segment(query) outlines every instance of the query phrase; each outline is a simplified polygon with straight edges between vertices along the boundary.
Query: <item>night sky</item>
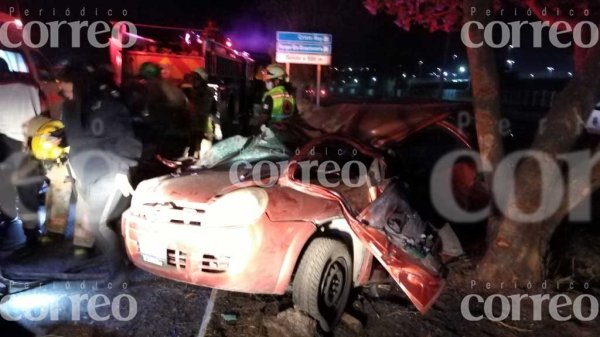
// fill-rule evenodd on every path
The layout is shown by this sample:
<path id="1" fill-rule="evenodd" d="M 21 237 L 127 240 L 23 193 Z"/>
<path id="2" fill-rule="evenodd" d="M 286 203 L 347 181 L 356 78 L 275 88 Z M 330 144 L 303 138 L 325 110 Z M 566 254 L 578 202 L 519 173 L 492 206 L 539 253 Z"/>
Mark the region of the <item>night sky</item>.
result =
<path id="1" fill-rule="evenodd" d="M 42 2 L 34 0 L 22 0 L 19 5 L 22 11 L 27 8 L 34 12 L 29 19 L 42 21 L 65 20 L 69 21 L 78 20 L 78 12 L 85 6 L 87 20 L 127 20 L 136 23 L 147 23 L 183 27 L 202 28 L 210 18 L 216 21 L 226 36 L 231 37 L 237 49 L 261 53 L 267 53 L 274 48 L 276 30 L 286 30 L 290 28 L 267 21 L 260 9 L 260 0 L 171 0 L 167 1 L 99 0 L 84 1 L 66 0 L 51 0 Z M 415 72 L 418 59 L 424 61 L 423 71 L 430 71 L 442 65 L 443 51 L 447 35 L 443 33 L 430 33 L 415 27 L 409 32 L 402 31 L 393 22 L 392 17 L 384 14 L 372 16 L 363 8 L 361 0 L 348 0 L 344 8 L 343 18 L 318 17 L 316 26 L 310 27 L 310 31 L 333 34 L 334 48 L 334 64 L 340 66 L 368 66 L 386 69 L 402 69 L 408 72 Z M 545 55 L 547 62 L 561 69 L 570 68 L 570 50 L 535 50 L 521 49 L 513 51 L 511 57 L 517 60 L 516 69 L 524 71 L 542 71 L 546 65 L 539 62 L 539 55 Z M 450 42 L 449 55 L 456 54 L 460 57 L 455 63 L 466 63 L 464 50 L 458 34 L 450 34 Z M 64 50 L 47 50 L 46 54 L 55 59 L 65 55 Z M 118 14 L 123 9 L 127 9 L 128 15 L 124 18 L 119 14 L 109 18 L 106 13 L 108 7 Z M 14 5 L 16 1 L 1 1 L 0 10 L 7 11 L 9 6 Z M 65 17 L 65 11 L 68 7 L 72 11 L 70 17 Z M 41 19 L 37 14 L 38 9 L 45 9 Z M 51 16 L 50 10 L 56 8 L 56 16 Z M 499 56 L 505 59 L 504 51 L 500 51 Z M 94 15 L 97 7 L 99 16 Z"/>

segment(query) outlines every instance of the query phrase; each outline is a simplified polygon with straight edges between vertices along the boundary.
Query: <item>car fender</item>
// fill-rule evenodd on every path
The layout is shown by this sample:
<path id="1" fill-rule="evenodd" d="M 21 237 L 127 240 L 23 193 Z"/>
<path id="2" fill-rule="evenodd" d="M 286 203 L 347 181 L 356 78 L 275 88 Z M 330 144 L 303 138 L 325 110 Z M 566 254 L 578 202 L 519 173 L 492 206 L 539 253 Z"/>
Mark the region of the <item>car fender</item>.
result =
<path id="1" fill-rule="evenodd" d="M 280 226 L 289 226 L 294 228 L 294 236 L 289 241 L 289 245 L 281 266 L 278 278 L 273 293 L 280 294 L 284 294 L 287 290 L 292 278 L 297 263 L 305 247 L 317 230 L 317 228 L 313 223 L 301 221 L 295 222 L 282 222 Z"/>
<path id="2" fill-rule="evenodd" d="M 345 218 L 338 218 L 333 220 L 326 226 L 328 231 L 337 231 L 343 233 L 352 242 L 345 242 L 352 245 L 352 251 L 351 252 L 353 260 L 353 283 L 355 287 L 362 285 L 369 279 L 372 263 L 372 256 L 361 241 L 352 230 Z"/>

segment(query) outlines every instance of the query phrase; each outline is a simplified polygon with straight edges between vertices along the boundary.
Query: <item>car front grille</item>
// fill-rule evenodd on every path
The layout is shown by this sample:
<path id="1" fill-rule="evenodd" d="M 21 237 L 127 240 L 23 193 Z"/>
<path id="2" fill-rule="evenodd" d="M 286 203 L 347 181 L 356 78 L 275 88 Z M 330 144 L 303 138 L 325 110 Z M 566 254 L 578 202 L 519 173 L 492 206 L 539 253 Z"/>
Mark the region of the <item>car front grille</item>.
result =
<path id="1" fill-rule="evenodd" d="M 222 273 L 226 272 L 229 267 L 230 257 L 226 256 L 219 256 L 204 254 L 202 257 L 201 266 L 202 264 L 202 272 L 213 273 Z"/>
<path id="2" fill-rule="evenodd" d="M 185 269 L 187 265 L 187 253 L 182 251 L 170 249 L 167 249 L 167 265 L 169 265 L 175 267 L 179 269 Z"/>

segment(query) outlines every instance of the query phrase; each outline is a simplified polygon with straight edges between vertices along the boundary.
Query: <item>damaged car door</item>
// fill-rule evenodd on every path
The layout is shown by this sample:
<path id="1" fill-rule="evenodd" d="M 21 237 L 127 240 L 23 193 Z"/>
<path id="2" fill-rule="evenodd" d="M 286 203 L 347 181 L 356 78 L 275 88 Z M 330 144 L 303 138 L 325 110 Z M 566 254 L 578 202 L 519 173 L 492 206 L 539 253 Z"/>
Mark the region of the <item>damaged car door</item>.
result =
<path id="1" fill-rule="evenodd" d="M 417 252 L 426 252 L 425 245 L 418 241 L 425 232 L 415 211 L 411 209 L 398 191 L 399 182 L 384 180 L 385 161 L 382 153 L 371 147 L 342 136 L 331 135 L 313 140 L 304 146 L 292 160 L 283 175 L 280 184 L 289 186 L 297 190 L 319 197 L 338 201 L 344 215 L 352 230 L 370 252 L 381 264 L 404 291 L 420 312 L 425 313 L 440 295 L 445 283 L 442 270 L 427 263 L 427 254 L 422 255 Z M 348 165 L 352 162 L 361 162 L 364 169 L 360 169 L 360 165 Z M 315 181 L 314 176 L 326 178 L 325 183 L 319 179 Z M 338 166 L 325 164 L 333 160 Z M 412 244 L 403 244 L 402 240 L 408 241 L 412 240 Z M 405 219 L 401 218 L 400 214 L 405 214 Z M 350 167 L 344 171 L 344 166 Z M 394 228 L 392 221 L 396 221 Z M 351 169 L 355 166 L 359 169 Z"/>

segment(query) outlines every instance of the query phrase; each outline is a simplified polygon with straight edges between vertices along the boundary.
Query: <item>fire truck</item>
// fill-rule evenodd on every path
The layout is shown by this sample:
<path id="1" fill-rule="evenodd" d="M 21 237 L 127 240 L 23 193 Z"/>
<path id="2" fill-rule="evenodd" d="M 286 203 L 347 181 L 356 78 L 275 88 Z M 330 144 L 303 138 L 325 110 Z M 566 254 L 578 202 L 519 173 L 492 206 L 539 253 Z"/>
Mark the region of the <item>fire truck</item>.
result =
<path id="1" fill-rule="evenodd" d="M 198 67 L 204 68 L 208 72 L 210 85 L 215 88 L 223 132 L 226 136 L 246 133 L 255 98 L 253 86 L 255 70 L 255 62 L 248 53 L 234 49 L 231 41 L 206 29 L 201 29 L 174 27 L 144 24 L 135 24 L 137 33 L 130 32 L 125 24 L 119 27 L 117 36 L 110 39 L 109 50 L 116 83 L 123 86 L 135 81 L 141 65 L 146 62 L 152 62 L 160 65 L 162 69 L 162 76 L 178 85 L 184 82 L 184 77 Z"/>

